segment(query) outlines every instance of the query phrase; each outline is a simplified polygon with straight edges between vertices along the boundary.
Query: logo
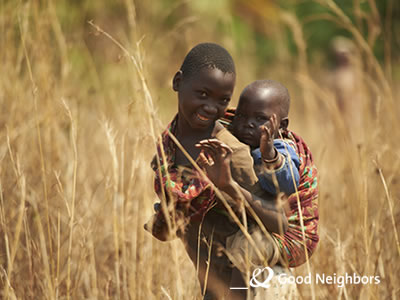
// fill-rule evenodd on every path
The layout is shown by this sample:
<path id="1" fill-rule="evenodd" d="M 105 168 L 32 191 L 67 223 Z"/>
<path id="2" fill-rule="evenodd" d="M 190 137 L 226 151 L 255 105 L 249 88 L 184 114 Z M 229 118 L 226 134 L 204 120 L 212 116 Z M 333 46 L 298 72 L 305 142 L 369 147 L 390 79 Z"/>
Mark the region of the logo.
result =
<path id="1" fill-rule="evenodd" d="M 269 281 L 270 282 L 274 275 L 274 271 L 270 267 L 266 267 L 262 269 L 260 268 L 258 268 L 253 271 L 252 277 L 250 281 L 250 286 L 255 288 L 259 287 L 268 288 L 270 287 Z M 257 277 L 265 271 L 263 270 L 268 270 L 268 275 L 266 279 L 262 282 L 259 282 L 257 278 L 259 278 Z"/>
<path id="2" fill-rule="evenodd" d="M 380 284 L 381 281 L 380 276 L 363 276 L 355 273 L 351 274 L 346 273 L 342 275 L 337 275 L 335 272 L 333 275 L 319 274 L 310 274 L 302 276 L 292 276 L 290 270 L 288 273 L 284 272 L 283 273 L 279 272 L 276 275 L 272 268 L 268 267 L 258 268 L 254 269 L 252 276 L 249 282 L 250 287 L 255 288 L 264 288 L 266 289 L 270 287 L 270 281 L 275 277 L 280 285 L 292 284 L 311 284 L 312 281 L 318 284 L 336 285 L 339 287 L 350 284 L 355 285 Z M 229 289 L 248 289 L 248 287 L 232 287 Z"/>
<path id="3" fill-rule="evenodd" d="M 269 288 L 270 286 L 269 282 L 271 281 L 274 275 L 274 272 L 272 268 L 268 267 L 263 267 L 265 268 L 258 268 L 254 269 L 252 276 L 249 283 L 251 287 L 256 288 L 260 287 L 265 288 Z M 267 277 L 262 281 L 258 281 L 262 274 L 263 275 L 265 270 L 269 271 Z M 230 287 L 230 289 L 248 289 L 248 287 Z"/>

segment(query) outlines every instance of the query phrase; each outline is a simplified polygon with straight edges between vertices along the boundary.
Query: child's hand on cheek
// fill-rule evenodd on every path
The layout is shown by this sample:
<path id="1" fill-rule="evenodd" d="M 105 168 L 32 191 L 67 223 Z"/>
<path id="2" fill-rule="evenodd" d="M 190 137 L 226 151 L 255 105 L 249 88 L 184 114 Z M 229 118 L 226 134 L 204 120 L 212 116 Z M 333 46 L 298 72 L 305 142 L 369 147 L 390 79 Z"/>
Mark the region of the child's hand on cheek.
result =
<path id="1" fill-rule="evenodd" d="M 195 146 L 201 148 L 201 152 L 197 161 L 199 164 L 205 171 L 207 175 L 211 182 L 213 182 L 216 187 L 222 190 L 232 184 L 233 179 L 231 173 L 230 166 L 232 151 L 230 147 L 220 141 L 216 139 L 209 139 L 198 142 L 200 143 Z"/>
<path id="2" fill-rule="evenodd" d="M 267 126 L 264 125 L 260 126 L 261 131 L 260 146 L 260 151 L 263 159 L 268 161 L 273 160 L 276 156 L 277 154 L 273 144 L 274 140 L 274 138 L 276 135 L 278 131 L 278 122 L 276 114 L 273 114 L 270 118 L 268 122 L 266 124 Z"/>

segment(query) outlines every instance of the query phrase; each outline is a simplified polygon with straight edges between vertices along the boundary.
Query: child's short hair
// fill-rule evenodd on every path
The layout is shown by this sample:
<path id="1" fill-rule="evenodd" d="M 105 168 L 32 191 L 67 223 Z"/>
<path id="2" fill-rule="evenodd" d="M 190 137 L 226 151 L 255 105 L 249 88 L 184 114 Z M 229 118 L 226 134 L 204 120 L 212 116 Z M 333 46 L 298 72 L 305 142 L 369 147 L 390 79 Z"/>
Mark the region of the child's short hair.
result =
<path id="1" fill-rule="evenodd" d="M 193 74 L 206 67 L 209 68 L 216 68 L 225 73 L 231 73 L 236 74 L 235 69 L 235 65 L 233 59 L 227 50 L 221 46 L 217 44 L 213 43 L 200 43 L 191 49 L 185 58 L 180 69 L 182 71 L 184 78 L 188 78 Z"/>
<path id="2" fill-rule="evenodd" d="M 290 104 L 290 95 L 288 89 L 281 83 L 277 81 L 273 80 L 266 79 L 264 80 L 257 80 L 250 84 L 246 87 L 245 88 L 242 93 L 248 88 L 250 87 L 259 89 L 260 88 L 264 89 L 265 88 L 272 88 L 279 97 L 280 105 L 281 116 L 288 116 L 289 112 Z"/>

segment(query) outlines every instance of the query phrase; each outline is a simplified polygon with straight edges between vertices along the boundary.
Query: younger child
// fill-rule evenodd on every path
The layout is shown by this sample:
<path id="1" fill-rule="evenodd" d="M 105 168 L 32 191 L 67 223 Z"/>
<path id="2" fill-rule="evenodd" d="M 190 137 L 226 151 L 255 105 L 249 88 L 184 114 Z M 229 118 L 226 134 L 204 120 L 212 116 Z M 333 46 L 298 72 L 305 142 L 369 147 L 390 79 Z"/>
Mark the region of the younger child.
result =
<path id="1" fill-rule="evenodd" d="M 237 109 L 227 112 L 223 121 L 231 123 L 229 127 L 232 132 L 240 141 L 249 145 L 254 159 L 254 167 L 262 188 L 275 195 L 279 190 L 287 194 L 290 212 L 286 214 L 288 218 L 288 229 L 280 233 L 273 232 L 272 236 L 278 246 L 281 258 L 280 264 L 286 267 L 296 267 L 305 262 L 313 253 L 317 245 L 319 238 L 317 232 L 318 218 L 318 207 L 317 170 L 313 162 L 311 151 L 302 138 L 287 129 L 289 121 L 288 117 L 290 98 L 288 91 L 282 84 L 271 80 L 260 80 L 252 83 L 245 88 L 241 94 Z M 239 266 L 244 264 L 244 249 L 247 241 L 242 232 L 237 232 L 228 246 L 227 250 L 235 259 Z M 262 238 L 262 234 L 257 229 L 251 234 L 256 237 L 261 236 L 258 240 L 260 248 L 263 248 L 262 243 L 269 245 L 270 241 Z M 255 256 L 250 254 L 251 265 L 260 265 Z M 217 161 L 221 158 L 213 156 L 213 160 Z M 302 223 L 304 227 L 305 241 L 303 237 Z M 214 148 L 218 148 L 217 143 L 214 143 Z M 303 240 L 305 243 L 307 252 L 304 247 Z M 270 228 L 265 228 L 271 232 Z M 201 144 L 206 145 L 203 141 Z"/>
<path id="2" fill-rule="evenodd" d="M 274 237 L 278 243 L 282 257 L 286 260 L 289 267 L 295 267 L 305 262 L 313 253 L 317 245 L 319 238 L 317 232 L 317 227 L 319 218 L 318 207 L 317 170 L 310 150 L 302 138 L 287 128 L 289 121 L 288 117 L 290 101 L 289 91 L 281 83 L 271 80 L 260 80 L 252 83 L 244 89 L 241 95 L 234 119 L 232 123 L 232 132 L 238 139 L 251 147 L 256 171 L 262 187 L 269 191 L 274 192 L 274 176 L 280 189 L 289 195 L 288 202 L 291 210 L 288 218 L 289 228 L 283 235 L 274 233 Z M 303 243 L 303 235 L 301 225 L 302 219 L 305 233 L 306 252 Z"/>
<path id="3" fill-rule="evenodd" d="M 231 125 L 231 131 L 240 141 L 250 146 L 255 168 L 262 188 L 272 194 L 276 194 L 280 191 L 288 195 L 294 194 L 299 184 L 299 171 L 300 163 L 298 154 L 296 152 L 296 145 L 295 140 L 278 136 L 279 130 L 283 131 L 287 130 L 289 121 L 288 116 L 290 97 L 286 88 L 278 82 L 270 80 L 260 80 L 254 82 L 246 87 L 241 94 L 235 116 Z"/>

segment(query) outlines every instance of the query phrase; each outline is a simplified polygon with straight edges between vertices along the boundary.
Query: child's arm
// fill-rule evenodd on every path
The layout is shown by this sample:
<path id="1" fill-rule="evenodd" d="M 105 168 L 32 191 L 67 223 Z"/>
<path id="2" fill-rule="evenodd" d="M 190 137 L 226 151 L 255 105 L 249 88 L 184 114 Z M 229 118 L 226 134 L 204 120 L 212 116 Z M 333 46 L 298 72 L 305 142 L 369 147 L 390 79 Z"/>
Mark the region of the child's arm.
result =
<path id="1" fill-rule="evenodd" d="M 273 194 L 277 194 L 277 190 L 289 195 L 295 192 L 298 186 L 300 177 L 298 170 L 300 164 L 298 155 L 290 144 L 280 139 L 273 139 L 277 136 L 278 126 L 276 115 L 274 114 L 267 123 L 267 126 L 262 126 L 261 130 L 260 149 L 257 149 L 252 152 L 255 163 L 255 169 L 261 185 L 263 189 Z"/>
<path id="2" fill-rule="evenodd" d="M 282 234 L 287 230 L 288 224 L 286 216 L 282 207 L 272 199 L 268 199 L 268 205 L 263 205 L 267 202 L 259 197 L 258 197 L 242 187 L 232 178 L 230 166 L 232 151 L 230 147 L 216 139 L 201 141 L 198 145 L 202 150 L 198 161 L 205 170 L 209 178 L 217 188 L 229 195 L 232 199 L 236 200 L 236 211 L 240 206 L 240 200 L 243 196 L 247 202 L 254 211 L 266 228 L 271 232 Z M 208 157 L 204 154 L 207 153 Z"/>

